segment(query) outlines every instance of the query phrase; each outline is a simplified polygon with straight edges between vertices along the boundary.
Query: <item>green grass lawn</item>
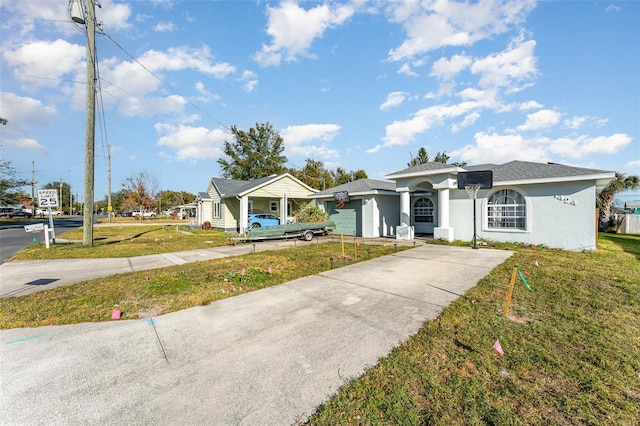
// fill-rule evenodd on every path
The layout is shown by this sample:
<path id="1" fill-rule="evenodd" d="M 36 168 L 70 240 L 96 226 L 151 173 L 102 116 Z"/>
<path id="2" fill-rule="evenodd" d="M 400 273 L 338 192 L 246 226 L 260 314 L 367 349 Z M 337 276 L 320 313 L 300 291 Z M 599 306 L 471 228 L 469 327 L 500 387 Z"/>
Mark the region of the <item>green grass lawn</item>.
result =
<path id="1" fill-rule="evenodd" d="M 457 425 L 489 424 L 510 425 L 552 424 L 640 425 L 640 236 L 600 235 L 598 251 L 594 253 L 578 253 L 544 249 L 519 248 L 514 256 L 493 271 L 474 288 L 444 311 L 438 319 L 425 324 L 417 334 L 396 349 L 361 377 L 350 381 L 332 398 L 319 408 L 308 424 L 317 425 L 336 424 L 417 425 L 424 424 Z M 529 292 L 521 282 L 517 281 L 508 317 L 503 316 L 505 297 L 513 266 L 519 266 L 533 289 Z M 506 353 L 501 357 L 492 347 L 497 339 Z"/>
<path id="2" fill-rule="evenodd" d="M 44 243 L 33 244 L 22 251 L 15 254 L 9 261 L 18 260 L 88 258 L 128 257 L 204 248 L 231 244 L 233 241 L 228 240 L 229 234 L 221 231 L 184 230 L 182 226 L 176 225 L 151 224 L 139 225 L 131 222 L 127 224 L 113 224 L 109 226 L 95 227 L 93 236 L 94 242 L 93 247 L 87 247 L 82 244 L 83 236 L 83 229 L 76 229 L 57 235 L 58 239 L 65 239 L 73 242 L 53 244 L 47 250 Z"/>
<path id="3" fill-rule="evenodd" d="M 344 265 L 393 253 L 409 247 L 386 245 L 368 245 L 352 252 L 353 244 L 349 246 L 351 260 L 340 260 L 343 245 L 335 241 L 319 244 L 303 244 L 293 248 L 252 253 L 245 255 L 198 262 L 152 270 L 119 274 L 108 277 L 91 280 L 65 287 L 55 288 L 20 297 L 0 299 L 0 329 L 106 321 L 110 320 L 112 309 L 122 310 L 122 319 L 133 319 L 158 315 L 209 303 L 226 298 L 282 283 Z"/>

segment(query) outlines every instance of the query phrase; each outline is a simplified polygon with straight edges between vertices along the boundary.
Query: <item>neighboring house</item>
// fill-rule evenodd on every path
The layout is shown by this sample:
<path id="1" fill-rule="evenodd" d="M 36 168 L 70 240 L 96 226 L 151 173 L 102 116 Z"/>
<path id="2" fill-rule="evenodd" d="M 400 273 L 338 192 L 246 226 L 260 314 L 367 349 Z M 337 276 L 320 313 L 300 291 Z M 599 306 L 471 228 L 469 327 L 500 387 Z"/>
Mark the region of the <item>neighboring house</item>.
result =
<path id="1" fill-rule="evenodd" d="M 640 215 L 640 200 L 631 200 L 633 201 L 629 201 L 625 202 L 625 210 L 637 215 Z"/>
<path id="2" fill-rule="evenodd" d="M 395 183 L 391 182 L 371 179 L 362 179 L 312 194 L 310 198 L 315 199 L 318 207 L 329 214 L 329 219 L 336 224 L 335 233 L 340 234 L 361 236 L 367 238 L 383 237 L 395 235 L 395 229 L 400 223 L 400 219 L 398 206 L 399 196 L 395 189 Z M 343 205 L 337 206 L 334 197 L 334 193 L 346 191 L 349 195 L 349 201 Z"/>
<path id="3" fill-rule="evenodd" d="M 455 166 L 436 163 L 427 163 L 393 173 L 385 177 L 396 182 L 396 191 L 400 193 L 400 211 L 401 223 L 398 229 L 409 230 L 401 234 L 412 238 L 412 232 L 433 234 L 436 239 L 471 241 L 473 237 L 473 203 L 466 191 L 457 189 L 457 173 L 465 171 L 491 170 L 493 174 L 493 188 L 480 190 L 477 196 L 476 209 L 478 238 L 490 241 L 512 242 L 541 245 L 569 250 L 595 250 L 597 235 L 595 197 L 615 176 L 614 172 L 574 167 L 550 163 L 536 163 L 520 161 L 513 161 L 502 165 L 488 164 L 462 168 Z"/>
<path id="4" fill-rule="evenodd" d="M 211 223 L 212 228 L 224 230 L 230 232 L 244 232 L 247 227 L 248 214 L 256 212 L 269 213 L 278 216 L 283 224 L 292 216 L 292 212 L 309 201 L 308 197 L 317 191 L 289 174 L 285 173 L 281 175 L 274 175 L 248 181 L 219 178 L 212 178 L 205 193 L 198 193 L 196 213 L 198 223 L 202 224 L 207 221 Z"/>

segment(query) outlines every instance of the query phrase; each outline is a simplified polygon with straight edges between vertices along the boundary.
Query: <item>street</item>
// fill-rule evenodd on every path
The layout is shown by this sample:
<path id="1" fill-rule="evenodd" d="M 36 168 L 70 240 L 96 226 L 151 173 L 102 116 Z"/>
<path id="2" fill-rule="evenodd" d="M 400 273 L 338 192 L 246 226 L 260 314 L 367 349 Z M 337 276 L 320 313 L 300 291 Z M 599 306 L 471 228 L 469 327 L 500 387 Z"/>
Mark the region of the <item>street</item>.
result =
<path id="1" fill-rule="evenodd" d="M 36 218 L 24 222 L 19 225 L 9 225 L 0 229 L 0 265 L 14 254 L 24 249 L 35 242 L 44 242 L 45 239 L 44 232 L 39 232 L 29 233 L 25 231 L 24 226 L 38 223 L 49 224 L 48 218 L 42 219 Z M 70 229 L 77 228 L 82 226 L 82 216 L 65 216 L 54 218 L 54 226 L 56 235 L 60 235 Z"/>

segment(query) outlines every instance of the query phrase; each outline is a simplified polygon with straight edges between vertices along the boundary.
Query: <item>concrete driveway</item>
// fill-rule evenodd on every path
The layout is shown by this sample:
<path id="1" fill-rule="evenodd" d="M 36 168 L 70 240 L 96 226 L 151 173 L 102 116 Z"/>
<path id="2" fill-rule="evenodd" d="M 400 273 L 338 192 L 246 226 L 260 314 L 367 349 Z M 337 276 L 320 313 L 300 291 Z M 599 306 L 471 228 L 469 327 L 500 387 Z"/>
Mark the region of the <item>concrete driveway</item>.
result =
<path id="1" fill-rule="evenodd" d="M 0 331 L 0 424 L 75 425 L 99 424 L 262 425 L 289 425 L 305 420 L 346 381 L 361 374 L 418 330 L 424 321 L 434 319 L 446 307 L 512 254 L 508 251 L 425 245 L 388 256 L 330 271 L 199 307 L 148 319 Z"/>

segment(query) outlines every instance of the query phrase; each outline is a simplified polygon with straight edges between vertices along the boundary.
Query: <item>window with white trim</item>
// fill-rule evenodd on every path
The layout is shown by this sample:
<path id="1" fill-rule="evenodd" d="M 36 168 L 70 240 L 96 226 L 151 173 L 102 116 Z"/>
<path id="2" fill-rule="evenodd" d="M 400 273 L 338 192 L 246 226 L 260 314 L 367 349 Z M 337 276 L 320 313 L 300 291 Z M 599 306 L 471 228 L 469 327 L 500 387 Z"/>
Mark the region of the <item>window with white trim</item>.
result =
<path id="1" fill-rule="evenodd" d="M 516 191 L 511 189 L 504 189 L 496 192 L 489 197 L 487 205 L 487 223 L 489 229 L 509 229 L 526 230 L 526 203 L 523 195 Z"/>
<path id="2" fill-rule="evenodd" d="M 217 219 L 221 218 L 221 205 L 219 201 L 214 201 L 213 206 L 213 217 Z"/>
<path id="3" fill-rule="evenodd" d="M 434 223 L 434 206 L 433 201 L 427 198 L 418 198 L 414 203 L 413 212 L 414 222 L 419 223 Z"/>

